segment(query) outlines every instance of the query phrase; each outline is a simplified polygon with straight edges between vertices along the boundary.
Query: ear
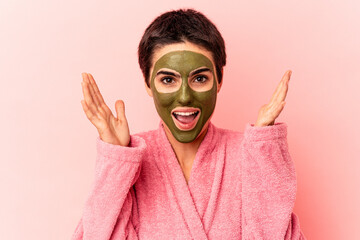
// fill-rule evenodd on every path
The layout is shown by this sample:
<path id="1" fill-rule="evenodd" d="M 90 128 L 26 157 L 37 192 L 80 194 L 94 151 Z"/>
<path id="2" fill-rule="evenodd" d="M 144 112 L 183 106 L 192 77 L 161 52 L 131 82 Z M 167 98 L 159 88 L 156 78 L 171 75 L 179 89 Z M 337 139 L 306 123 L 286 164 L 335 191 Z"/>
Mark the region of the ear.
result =
<path id="1" fill-rule="evenodd" d="M 221 72 L 222 79 L 220 85 L 217 81 L 217 94 L 219 92 L 223 83 L 223 69 L 222 67 Z"/>
<path id="2" fill-rule="evenodd" d="M 223 82 L 223 79 L 219 85 L 218 83 L 217 92 L 217 94 L 220 90 Z"/>
<path id="3" fill-rule="evenodd" d="M 147 86 L 146 81 L 144 81 L 145 88 L 147 92 L 150 97 L 153 97 L 152 92 L 150 87 L 148 87 L 148 84 Z"/>

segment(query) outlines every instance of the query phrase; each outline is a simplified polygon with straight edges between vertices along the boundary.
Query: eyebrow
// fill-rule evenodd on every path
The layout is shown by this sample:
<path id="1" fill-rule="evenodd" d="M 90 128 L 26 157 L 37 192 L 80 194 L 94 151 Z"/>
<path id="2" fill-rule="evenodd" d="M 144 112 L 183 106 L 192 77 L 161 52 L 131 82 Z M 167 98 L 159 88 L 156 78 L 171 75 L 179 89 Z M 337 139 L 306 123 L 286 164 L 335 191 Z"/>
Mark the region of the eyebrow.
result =
<path id="1" fill-rule="evenodd" d="M 211 72 L 212 71 L 208 68 L 201 68 L 199 69 L 198 69 L 194 71 L 190 72 L 189 76 L 192 76 L 202 72 L 209 71 Z M 168 75 L 176 77 L 180 77 L 180 75 L 172 72 L 166 71 L 161 71 L 157 72 L 156 76 L 161 74 Z"/>
<path id="2" fill-rule="evenodd" d="M 193 76 L 194 75 L 202 72 L 209 71 L 211 72 L 212 71 L 208 68 L 201 68 L 199 69 L 198 69 L 194 71 L 192 71 L 189 75 L 189 76 Z"/>
<path id="3" fill-rule="evenodd" d="M 180 75 L 178 74 L 172 73 L 174 72 L 164 71 L 160 71 L 158 72 L 157 72 L 156 76 L 160 75 L 161 74 L 168 75 L 176 77 L 180 77 Z"/>

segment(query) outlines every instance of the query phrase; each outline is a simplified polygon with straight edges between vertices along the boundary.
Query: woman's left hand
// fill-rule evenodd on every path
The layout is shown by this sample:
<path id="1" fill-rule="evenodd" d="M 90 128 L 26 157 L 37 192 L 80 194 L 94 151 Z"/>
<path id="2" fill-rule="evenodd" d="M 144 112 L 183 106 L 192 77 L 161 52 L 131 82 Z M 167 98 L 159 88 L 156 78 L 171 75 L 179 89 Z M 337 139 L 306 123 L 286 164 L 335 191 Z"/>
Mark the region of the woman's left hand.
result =
<path id="1" fill-rule="evenodd" d="M 274 125 L 275 120 L 279 115 L 283 109 L 285 104 L 285 99 L 288 89 L 288 82 L 289 82 L 292 71 L 288 70 L 284 75 L 273 95 L 271 101 L 270 99 L 270 103 L 263 105 L 259 111 L 258 117 L 256 122 L 254 126 L 265 126 Z"/>

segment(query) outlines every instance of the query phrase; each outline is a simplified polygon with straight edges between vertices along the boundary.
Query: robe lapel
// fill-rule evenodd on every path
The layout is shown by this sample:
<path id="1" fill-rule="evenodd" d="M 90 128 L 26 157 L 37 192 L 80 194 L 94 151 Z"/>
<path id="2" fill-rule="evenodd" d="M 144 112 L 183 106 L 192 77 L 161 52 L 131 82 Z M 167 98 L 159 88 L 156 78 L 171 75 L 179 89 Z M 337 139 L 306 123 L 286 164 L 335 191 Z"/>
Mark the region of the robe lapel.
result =
<path id="1" fill-rule="evenodd" d="M 215 215 L 216 207 L 218 206 L 219 196 L 223 175 L 225 160 L 225 145 L 221 143 L 221 137 L 213 124 L 210 122 L 207 134 L 200 145 L 194 162 L 189 181 L 189 189 L 202 220 L 206 235 L 210 230 Z"/>
<path id="2" fill-rule="evenodd" d="M 164 144 L 158 148 L 163 152 L 161 159 L 163 167 L 164 165 L 165 172 L 167 179 L 171 186 L 172 191 L 176 199 L 176 201 L 182 213 L 183 218 L 190 232 L 190 234 L 194 240 L 201 239 L 201 240 L 208 239 L 200 216 L 197 210 L 192 197 L 181 168 L 177 160 L 176 155 L 170 143 L 167 138 L 164 127 L 163 127 L 161 121 L 158 129 L 162 144 Z M 203 138 L 203 143 L 207 136 L 207 135 Z M 191 180 L 191 174 L 190 176 L 189 183 Z M 195 161 L 198 156 L 196 156 Z"/>

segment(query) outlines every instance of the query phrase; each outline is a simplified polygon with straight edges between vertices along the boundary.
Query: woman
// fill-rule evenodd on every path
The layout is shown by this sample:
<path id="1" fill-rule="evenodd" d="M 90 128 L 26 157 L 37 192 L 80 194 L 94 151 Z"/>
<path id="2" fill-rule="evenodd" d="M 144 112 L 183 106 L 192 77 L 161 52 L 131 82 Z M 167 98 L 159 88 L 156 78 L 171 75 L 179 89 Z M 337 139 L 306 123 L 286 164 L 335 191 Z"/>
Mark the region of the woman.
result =
<path id="1" fill-rule="evenodd" d="M 222 86 L 223 67 L 226 62 L 225 46 L 223 39 L 213 23 L 202 14 L 192 9 L 167 12 L 156 18 L 146 30 L 139 45 L 139 63 L 144 76 L 146 92 L 152 97 L 161 120 L 158 129 L 146 132 L 130 135 L 125 113 L 123 100 L 116 101 L 116 119 L 105 103 L 91 74 L 83 73 L 83 89 L 84 99 L 81 103 L 85 114 L 99 132 L 97 140 L 97 156 L 94 186 L 86 202 L 83 214 L 72 239 L 304 239 L 297 216 L 292 212 L 296 194 L 296 177 L 294 165 L 289 155 L 286 136 L 288 127 L 283 123 L 274 123 L 284 106 L 291 70 L 285 73 L 270 102 L 261 108 L 255 124 L 247 124 L 244 133 L 218 128 L 210 122 L 215 107 L 217 94 Z"/>

